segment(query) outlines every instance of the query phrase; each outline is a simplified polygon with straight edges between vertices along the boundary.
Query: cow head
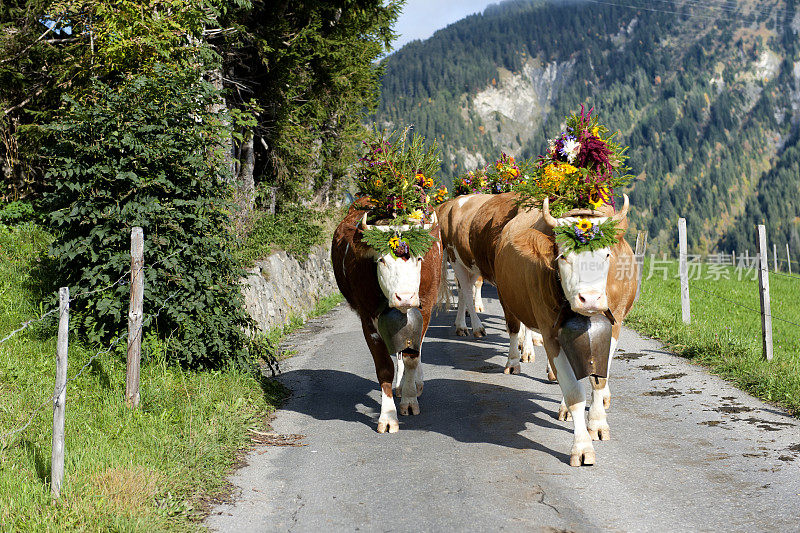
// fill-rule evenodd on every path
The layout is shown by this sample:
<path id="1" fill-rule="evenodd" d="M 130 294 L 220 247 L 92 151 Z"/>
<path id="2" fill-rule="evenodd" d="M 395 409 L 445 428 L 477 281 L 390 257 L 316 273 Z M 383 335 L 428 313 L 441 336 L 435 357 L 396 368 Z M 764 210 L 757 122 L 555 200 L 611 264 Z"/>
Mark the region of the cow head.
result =
<path id="1" fill-rule="evenodd" d="M 603 248 L 592 251 L 574 252 L 567 252 L 558 244 L 557 264 L 563 293 L 572 310 L 586 316 L 607 312 L 608 308 L 608 301 L 606 291 L 606 287 L 610 264 L 611 254 L 611 248 Z M 569 216 L 557 219 L 549 213 L 549 198 L 544 198 L 542 212 L 544 220 L 552 228 L 562 225 L 575 223 L 577 219 Z M 624 194 L 624 204 L 621 211 L 613 215 L 612 219 L 619 222 L 626 217 L 629 206 L 628 196 Z M 590 212 L 592 222 L 601 223 L 609 219 L 597 212 Z"/>
<path id="2" fill-rule="evenodd" d="M 377 264 L 377 276 L 380 287 L 390 306 L 404 312 L 414 307 L 420 307 L 419 289 L 421 280 L 422 257 L 411 255 L 404 257 L 396 257 L 391 254 L 380 254 L 375 252 L 374 258 Z M 375 229 L 388 232 L 396 230 L 395 226 L 372 226 L 367 224 L 367 217 L 365 213 L 361 223 L 362 229 Z M 421 225 L 425 229 L 431 229 L 436 223 L 436 215 L 434 212 L 432 223 Z M 404 226 L 400 229 L 409 229 L 411 226 Z"/>

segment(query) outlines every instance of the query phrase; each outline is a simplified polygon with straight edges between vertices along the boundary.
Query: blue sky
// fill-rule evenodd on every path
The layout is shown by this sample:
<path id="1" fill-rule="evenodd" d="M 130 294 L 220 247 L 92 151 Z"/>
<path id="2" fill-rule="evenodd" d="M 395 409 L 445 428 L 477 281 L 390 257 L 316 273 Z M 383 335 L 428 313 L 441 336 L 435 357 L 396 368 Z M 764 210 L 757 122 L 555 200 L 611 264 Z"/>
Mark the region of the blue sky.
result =
<path id="1" fill-rule="evenodd" d="M 407 0 L 402 12 L 395 26 L 395 31 L 401 35 L 393 44 L 395 51 L 410 41 L 416 39 L 424 39 L 431 36 L 435 31 L 461 19 L 468 15 L 482 12 L 487 5 L 499 3 L 499 0 Z"/>

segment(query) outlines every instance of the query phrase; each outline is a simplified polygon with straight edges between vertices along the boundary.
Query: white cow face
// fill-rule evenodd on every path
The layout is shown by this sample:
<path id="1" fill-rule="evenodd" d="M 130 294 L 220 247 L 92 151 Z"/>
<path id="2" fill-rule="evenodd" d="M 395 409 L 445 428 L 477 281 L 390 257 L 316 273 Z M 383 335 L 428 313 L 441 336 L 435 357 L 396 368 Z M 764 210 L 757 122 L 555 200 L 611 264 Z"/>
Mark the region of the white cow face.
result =
<path id="1" fill-rule="evenodd" d="M 390 306 L 404 312 L 411 308 L 420 306 L 419 290 L 421 279 L 422 258 L 413 256 L 409 258 L 397 258 L 388 254 L 377 257 L 377 274 L 380 287 Z"/>
<path id="2" fill-rule="evenodd" d="M 563 292 L 573 311 L 586 316 L 605 312 L 608 308 L 608 301 L 606 293 L 606 287 L 610 264 L 611 252 L 609 248 L 577 253 L 564 254 L 559 246 L 560 255 L 557 261 Z"/>

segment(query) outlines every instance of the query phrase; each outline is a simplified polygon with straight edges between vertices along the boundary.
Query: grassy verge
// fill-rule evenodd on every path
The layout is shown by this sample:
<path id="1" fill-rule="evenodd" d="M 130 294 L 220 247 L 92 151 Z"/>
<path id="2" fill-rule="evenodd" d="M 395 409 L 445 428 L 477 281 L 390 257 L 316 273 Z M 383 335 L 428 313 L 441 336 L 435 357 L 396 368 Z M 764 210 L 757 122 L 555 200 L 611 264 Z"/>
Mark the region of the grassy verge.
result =
<path id="1" fill-rule="evenodd" d="M 267 345 L 272 347 L 274 351 L 273 356 L 277 359 L 282 359 L 287 357 L 293 355 L 293 351 L 279 350 L 279 346 L 286 336 L 303 327 L 306 321 L 309 319 L 321 316 L 328 313 L 344 300 L 343 296 L 338 292 L 319 300 L 313 309 L 303 316 L 296 314 L 290 314 L 287 323 L 283 326 L 272 328 L 266 335 Z"/>
<path id="2" fill-rule="evenodd" d="M 770 362 L 762 360 L 762 345 L 758 283 L 748 275 L 739 280 L 739 271 L 730 267 L 718 268 L 703 264 L 699 274 L 702 279 L 690 279 L 692 323 L 686 326 L 681 319 L 680 290 L 676 262 L 652 264 L 648 263 L 645 268 L 641 296 L 625 323 L 646 335 L 662 340 L 675 352 L 703 365 L 747 391 L 763 399 L 780 404 L 795 415 L 800 415 L 800 329 L 776 317 L 800 324 L 800 280 L 770 273 L 770 292 L 773 318 L 774 359 Z M 726 301 L 722 297 L 756 310 L 752 311 Z M 666 267 L 665 275 L 660 269 Z M 655 274 L 647 279 L 651 271 Z"/>
<path id="3" fill-rule="evenodd" d="M 0 531 L 113 530 L 117 531 L 196 530 L 203 499 L 222 490 L 238 450 L 250 444 L 249 429 L 263 429 L 267 417 L 285 393 L 278 385 L 232 368 L 222 372 L 186 372 L 164 362 L 164 345 L 150 337 L 142 346 L 149 363 L 141 369 L 141 409 L 127 410 L 123 405 L 125 367 L 124 348 L 102 355 L 76 380 L 67 387 L 65 480 L 60 501 L 51 505 L 49 491 L 52 409 L 45 406 L 26 430 L 0 440 Z M 29 417 L 54 391 L 55 320 L 48 320 L 28 328 L 0 346 L 0 436 L 23 425 Z M 31 292 L 29 273 L 48 241 L 47 235 L 33 226 L 0 226 L 0 339 L 13 330 L 16 326 L 50 308 L 55 302 L 40 305 Z M 71 379 L 96 351 L 71 339 L 68 374 Z"/>

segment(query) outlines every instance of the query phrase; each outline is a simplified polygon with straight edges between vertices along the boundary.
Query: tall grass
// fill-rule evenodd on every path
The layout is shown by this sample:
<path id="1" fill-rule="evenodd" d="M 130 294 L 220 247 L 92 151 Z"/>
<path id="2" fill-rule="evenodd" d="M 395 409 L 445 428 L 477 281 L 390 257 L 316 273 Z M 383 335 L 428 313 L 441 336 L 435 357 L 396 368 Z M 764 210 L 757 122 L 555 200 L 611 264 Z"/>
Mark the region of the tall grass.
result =
<path id="1" fill-rule="evenodd" d="M 124 345 L 98 358 L 78 379 L 67 384 L 65 481 L 59 501 L 51 505 L 49 492 L 52 410 L 49 406 L 40 411 L 27 429 L 0 441 L 0 531 L 122 530 L 133 531 L 197 529 L 196 519 L 203 515 L 203 499 L 220 491 L 240 449 L 249 443 L 248 429 L 264 428 L 267 416 L 285 393 L 279 386 L 234 368 L 215 372 L 186 372 L 165 362 L 166 343 L 148 335 L 142 347 L 148 363 L 143 366 L 141 378 L 142 407 L 134 411 L 124 408 Z M 0 436 L 23 425 L 33 411 L 54 393 L 55 316 L 20 333 L 0 346 Z M 11 227 L 0 225 L 0 339 L 21 323 L 54 306 L 55 299 L 37 294 L 31 274 L 49 241 L 47 234 L 33 225 Z M 83 344 L 75 333 L 70 338 L 69 378 L 99 350 Z"/>
<path id="2" fill-rule="evenodd" d="M 771 273 L 769 278 L 774 346 L 774 357 L 770 363 L 762 359 L 762 337 L 758 283 L 748 271 L 735 268 L 703 265 L 690 273 L 691 325 L 684 325 L 681 318 L 680 289 L 676 262 L 646 262 L 641 295 L 625 323 L 645 334 L 665 341 L 673 351 L 705 366 L 762 399 L 782 405 L 795 415 L 800 415 L 800 328 L 780 319 L 800 324 L 800 280 Z"/>

